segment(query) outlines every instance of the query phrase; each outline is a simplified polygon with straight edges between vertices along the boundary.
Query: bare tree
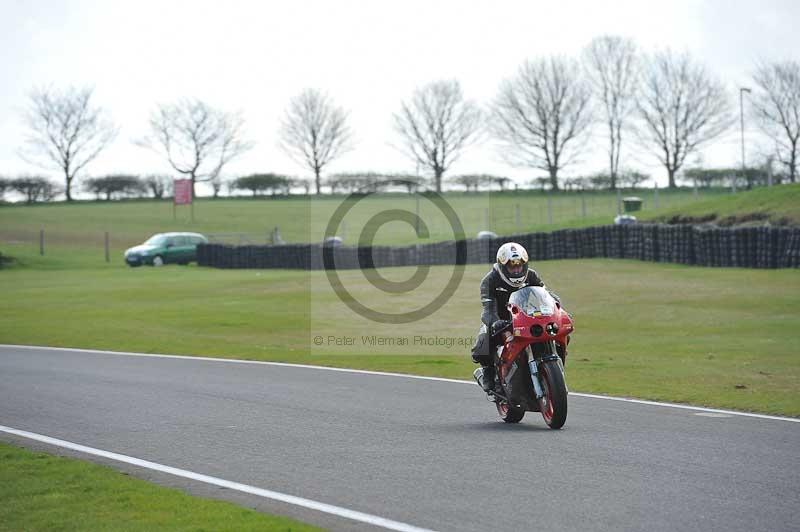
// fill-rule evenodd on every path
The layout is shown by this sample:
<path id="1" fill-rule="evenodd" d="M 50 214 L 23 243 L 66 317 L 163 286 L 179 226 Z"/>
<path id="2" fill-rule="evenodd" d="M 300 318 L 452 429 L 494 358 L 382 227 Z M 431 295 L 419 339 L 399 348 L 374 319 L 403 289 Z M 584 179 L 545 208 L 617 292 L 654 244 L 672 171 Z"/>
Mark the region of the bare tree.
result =
<path id="1" fill-rule="evenodd" d="M 649 180 L 652 176 L 639 171 L 630 169 L 621 171 L 617 176 L 619 185 L 622 187 L 637 188 L 643 183 Z"/>
<path id="2" fill-rule="evenodd" d="M 302 188 L 305 195 L 309 195 L 311 188 L 311 183 L 309 180 L 301 178 L 289 178 L 289 186 L 294 187 Z"/>
<path id="3" fill-rule="evenodd" d="M 213 199 L 218 199 L 223 187 L 225 179 L 218 173 L 212 177 L 209 181 L 209 183 L 212 189 L 212 195 Z"/>
<path id="4" fill-rule="evenodd" d="M 152 174 L 145 177 L 143 181 L 145 185 L 155 199 L 162 199 L 166 193 L 168 193 L 172 185 L 172 180 L 168 175 Z"/>
<path id="5" fill-rule="evenodd" d="M 722 135 L 732 124 L 729 99 L 723 84 L 708 72 L 704 66 L 693 61 L 687 53 L 676 54 L 668 50 L 653 55 L 647 59 L 637 101 L 637 109 L 643 124 L 638 136 L 642 145 L 656 154 L 668 173 L 669 187 L 676 188 L 676 175 L 688 156 L 702 145 Z"/>
<path id="6" fill-rule="evenodd" d="M 280 147 L 299 164 L 304 165 L 311 169 L 315 177 L 316 193 L 321 194 L 321 174 L 326 165 L 352 148 L 352 133 L 347 123 L 348 113 L 333 103 L 329 96 L 316 89 L 306 89 L 291 100 L 280 129 Z"/>
<path id="7" fill-rule="evenodd" d="M 463 186 L 466 192 L 470 192 L 472 190 L 477 193 L 480 186 L 484 184 L 484 175 L 470 174 L 472 175 L 459 175 L 448 178 L 448 181 L 453 184 Z"/>
<path id="8" fill-rule="evenodd" d="M 13 190 L 22 195 L 25 196 L 27 203 L 33 203 L 41 201 L 48 202 L 53 200 L 60 192 L 59 188 L 48 179 L 44 177 L 36 176 L 22 176 L 11 181 L 10 186 Z"/>
<path id="9" fill-rule="evenodd" d="M 599 172 L 596 172 L 586 177 L 587 183 L 591 188 L 598 190 L 604 190 L 610 188 L 610 177 L 603 171 Z"/>
<path id="10" fill-rule="evenodd" d="M 776 159 L 786 168 L 791 183 L 796 181 L 800 159 L 800 64 L 797 60 L 784 62 L 762 63 L 757 66 L 753 78 L 757 90 L 752 94 L 752 104 L 757 122 L 761 130 L 774 142 Z"/>
<path id="11" fill-rule="evenodd" d="M 594 96 L 601 100 L 604 120 L 608 128 L 609 144 L 608 148 L 610 184 L 611 189 L 616 188 L 619 173 L 622 133 L 630 122 L 629 118 L 635 110 L 635 96 L 638 78 L 638 64 L 636 46 L 631 39 L 615 36 L 602 36 L 593 39 L 584 52 L 584 57 L 589 81 L 592 86 Z"/>
<path id="12" fill-rule="evenodd" d="M 72 201 L 71 190 L 73 180 L 115 137 L 118 130 L 102 108 L 92 105 L 91 100 L 93 91 L 89 88 L 78 89 L 71 87 L 63 91 L 48 88 L 32 90 L 29 95 L 29 106 L 24 117 L 29 131 L 20 155 L 25 160 L 43 168 L 55 168 L 63 173 L 65 181 L 65 193 L 67 201 Z"/>
<path id="13" fill-rule="evenodd" d="M 416 90 L 409 102 L 402 102 L 400 112 L 393 115 L 395 124 L 395 129 L 402 139 L 404 152 L 419 165 L 432 172 L 437 193 L 442 191 L 442 176 L 458 158 L 463 150 L 476 139 L 480 128 L 482 114 L 476 103 L 464 99 L 458 80 L 433 82 Z"/>
<path id="14" fill-rule="evenodd" d="M 578 63 L 570 59 L 557 56 L 523 63 L 515 77 L 503 82 L 493 105 L 492 132 L 501 142 L 504 155 L 511 164 L 547 170 L 551 188 L 558 190 L 558 171 L 574 161 L 577 154 L 572 148 L 588 131 L 592 121 L 591 92 Z"/>
<path id="15" fill-rule="evenodd" d="M 152 115 L 149 123 L 152 134 L 138 142 L 139 145 L 153 149 L 163 154 L 174 170 L 191 179 L 193 196 L 196 183 L 210 181 L 216 177 L 227 163 L 252 148 L 252 143 L 243 139 L 243 128 L 244 120 L 240 113 L 229 113 L 212 107 L 203 101 L 195 99 L 185 99 L 176 103 L 159 105 Z"/>

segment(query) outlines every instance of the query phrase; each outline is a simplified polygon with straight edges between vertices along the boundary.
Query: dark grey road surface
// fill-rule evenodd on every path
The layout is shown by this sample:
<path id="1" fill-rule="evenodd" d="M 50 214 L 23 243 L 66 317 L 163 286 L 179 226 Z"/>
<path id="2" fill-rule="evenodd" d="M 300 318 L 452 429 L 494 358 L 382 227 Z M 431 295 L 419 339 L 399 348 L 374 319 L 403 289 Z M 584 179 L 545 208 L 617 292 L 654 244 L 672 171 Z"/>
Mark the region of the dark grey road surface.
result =
<path id="1" fill-rule="evenodd" d="M 429 529 L 461 531 L 514 530 L 780 531 L 800 529 L 800 423 L 745 417 L 711 417 L 701 412 L 572 396 L 565 429 L 551 432 L 538 414 L 529 413 L 519 426 L 504 425 L 475 385 L 299 368 L 7 347 L 0 347 L 0 424 L 176 467 L 356 510 Z M 139 470 L 140 476 L 342 530 L 365 529 L 365 525 L 282 504 Z M 0 433 L 3 440 L 23 441 Z"/>

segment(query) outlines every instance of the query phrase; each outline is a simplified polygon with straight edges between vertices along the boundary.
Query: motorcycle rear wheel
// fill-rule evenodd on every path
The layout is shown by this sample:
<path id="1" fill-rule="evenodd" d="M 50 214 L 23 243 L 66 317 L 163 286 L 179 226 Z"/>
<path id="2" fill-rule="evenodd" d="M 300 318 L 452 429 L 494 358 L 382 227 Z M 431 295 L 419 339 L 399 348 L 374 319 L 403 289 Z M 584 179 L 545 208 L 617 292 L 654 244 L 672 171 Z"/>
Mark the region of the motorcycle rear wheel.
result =
<path id="1" fill-rule="evenodd" d="M 539 401 L 541 413 L 547 425 L 552 429 L 560 429 L 565 423 L 567 415 L 567 391 L 563 373 L 557 362 L 551 361 L 540 365 L 540 374 L 543 378 L 541 379 L 544 395 Z"/>
<path id="2" fill-rule="evenodd" d="M 518 408 L 511 405 L 505 401 L 500 401 L 495 404 L 499 415 L 502 420 L 507 423 L 518 423 L 524 417 L 525 411 L 524 409 Z"/>

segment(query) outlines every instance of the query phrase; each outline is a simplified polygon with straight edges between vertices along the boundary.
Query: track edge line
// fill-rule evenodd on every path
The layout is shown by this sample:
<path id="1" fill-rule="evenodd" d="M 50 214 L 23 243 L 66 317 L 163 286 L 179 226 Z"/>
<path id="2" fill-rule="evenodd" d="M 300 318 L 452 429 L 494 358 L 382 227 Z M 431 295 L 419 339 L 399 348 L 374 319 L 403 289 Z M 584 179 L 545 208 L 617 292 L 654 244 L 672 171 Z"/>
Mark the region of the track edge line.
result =
<path id="1" fill-rule="evenodd" d="M 382 517 L 325 503 L 232 481 L 170 466 L 126 455 L 100 449 L 40 434 L 0 425 L 1 432 L 71 450 L 116 461 L 167 474 L 225 488 L 297 506 L 391 530 L 399 532 L 434 532 L 434 531 Z"/>

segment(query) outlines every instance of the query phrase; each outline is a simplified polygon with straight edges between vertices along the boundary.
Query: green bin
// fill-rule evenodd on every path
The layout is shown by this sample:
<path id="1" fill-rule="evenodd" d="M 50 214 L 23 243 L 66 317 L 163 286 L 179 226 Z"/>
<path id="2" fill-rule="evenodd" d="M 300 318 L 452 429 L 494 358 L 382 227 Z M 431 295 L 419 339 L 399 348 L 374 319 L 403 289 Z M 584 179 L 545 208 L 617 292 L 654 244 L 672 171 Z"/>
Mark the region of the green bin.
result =
<path id="1" fill-rule="evenodd" d="M 642 207 L 643 200 L 638 197 L 624 197 L 623 200 L 623 204 L 624 212 L 629 212 L 640 211 Z"/>

